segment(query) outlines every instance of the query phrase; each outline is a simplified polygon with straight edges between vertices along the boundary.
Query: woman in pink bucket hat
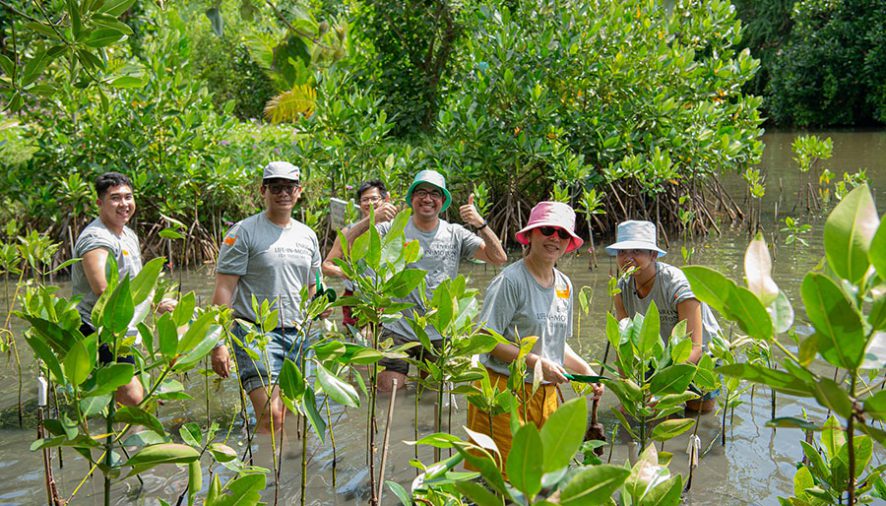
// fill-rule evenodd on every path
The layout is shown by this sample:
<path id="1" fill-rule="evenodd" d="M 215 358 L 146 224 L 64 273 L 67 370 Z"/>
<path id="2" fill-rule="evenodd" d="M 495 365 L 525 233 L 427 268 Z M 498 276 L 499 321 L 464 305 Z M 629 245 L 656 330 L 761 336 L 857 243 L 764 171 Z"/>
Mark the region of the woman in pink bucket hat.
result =
<path id="1" fill-rule="evenodd" d="M 616 316 L 619 320 L 639 314 L 645 315 L 653 300 L 660 313 L 660 334 L 665 343 L 670 337 L 673 329 L 679 321 L 686 320 L 688 332 L 693 342 L 693 348 L 689 361 L 697 363 L 711 337 L 721 330 L 710 308 L 696 298 L 682 270 L 658 260 L 667 253 L 656 245 L 656 225 L 647 221 L 624 221 L 617 226 L 616 242 L 605 248 L 608 254 L 616 257 L 619 268 L 623 273 L 633 268 L 632 275 L 620 278 L 618 285 L 620 292 L 614 296 Z M 706 394 L 701 400 L 691 400 L 686 403 L 688 410 L 708 412 L 714 408 L 717 392 Z"/>
<path id="2" fill-rule="evenodd" d="M 567 369 L 583 375 L 595 375 L 590 365 L 570 348 L 566 341 L 573 333 L 573 290 L 571 280 L 556 268 L 556 263 L 563 255 L 580 247 L 584 241 L 574 232 L 575 212 L 570 206 L 559 202 L 541 202 L 532 209 L 528 224 L 516 234 L 516 240 L 527 247 L 524 257 L 504 269 L 492 281 L 486 293 L 479 320 L 488 329 L 499 333 L 514 344 L 499 344 L 492 352 L 480 356 L 480 361 L 486 368 L 491 382 L 500 391 L 506 389 L 510 372 L 508 366 L 518 356 L 520 339 L 530 336 L 538 338 L 526 360 L 528 374 L 520 397 L 528 420 L 540 428 L 558 406 L 557 385 L 567 381 Z M 505 462 L 511 446 L 510 414 L 493 416 L 469 404 L 468 428 L 493 437 Z M 539 370 L 543 375 L 541 387 L 532 395 L 533 372 Z M 594 384 L 594 397 L 599 399 L 603 392 L 603 386 Z M 517 411 L 523 417 L 524 409 L 521 405 Z"/>

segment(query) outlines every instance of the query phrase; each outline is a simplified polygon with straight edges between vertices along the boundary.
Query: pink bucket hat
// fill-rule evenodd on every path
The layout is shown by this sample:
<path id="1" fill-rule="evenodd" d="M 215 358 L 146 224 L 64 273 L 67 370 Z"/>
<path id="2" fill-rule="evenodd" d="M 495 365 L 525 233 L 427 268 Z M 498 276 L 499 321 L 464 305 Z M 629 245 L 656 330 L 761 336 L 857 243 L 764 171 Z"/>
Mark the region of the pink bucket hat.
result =
<path id="1" fill-rule="evenodd" d="M 531 211 L 528 224 L 522 229 L 516 233 L 516 240 L 521 244 L 525 245 L 529 244 L 529 233 L 533 229 L 547 226 L 560 228 L 567 231 L 571 235 L 571 240 L 566 250 L 567 254 L 579 248 L 583 244 L 583 240 L 574 233 L 575 221 L 575 212 L 569 205 L 559 202 L 545 201 L 537 204 Z"/>

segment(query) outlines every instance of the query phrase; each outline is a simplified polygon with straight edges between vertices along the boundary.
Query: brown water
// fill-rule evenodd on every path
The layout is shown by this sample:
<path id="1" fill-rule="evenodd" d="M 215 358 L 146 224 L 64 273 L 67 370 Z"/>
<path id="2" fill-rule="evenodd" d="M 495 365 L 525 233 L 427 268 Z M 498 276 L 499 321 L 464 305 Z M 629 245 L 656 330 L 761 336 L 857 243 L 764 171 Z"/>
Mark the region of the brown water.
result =
<path id="1" fill-rule="evenodd" d="M 702 415 L 699 433 L 705 453 L 694 475 L 692 489 L 685 497 L 686 504 L 778 504 L 776 497 L 791 494 L 795 463 L 802 458 L 799 442 L 804 436 L 799 430 L 771 430 L 764 425 L 771 415 L 769 390 L 757 389 L 755 396 L 746 395 L 728 425 L 726 447 L 719 444 L 720 418 L 715 415 Z M 788 294 L 802 320 L 799 286 L 804 274 L 818 262 L 823 253 L 821 234 L 824 218 L 802 217 L 804 223 L 813 223 L 814 229 L 804 236 L 810 246 L 784 246 L 784 233 L 774 237 L 781 225 L 773 225 L 777 203 L 779 221 L 787 214 L 798 216 L 800 209 L 791 213 L 797 190 L 806 177 L 800 175 L 791 159 L 790 145 L 796 134 L 779 132 L 765 135 L 767 145 L 762 166 L 769 182 L 762 217 L 768 240 L 775 243 L 775 279 Z M 359 504 L 365 501 L 368 466 L 365 455 L 365 410 L 332 409 L 336 446 L 336 476 L 333 484 L 333 451 L 330 444 L 322 445 L 313 436 L 308 440 L 307 504 Z M 13 362 L 0 370 L 2 425 L 0 429 L 0 504 L 45 504 L 41 455 L 28 450 L 35 436 L 34 429 L 19 430 L 15 418 L 17 386 Z M 185 384 L 196 400 L 170 402 L 160 410 L 163 422 L 169 426 L 191 421 L 206 424 L 208 396 L 209 416 L 222 425 L 221 438 L 230 426 L 229 445 L 242 453 L 245 447 L 244 428 L 237 416 L 240 406 L 235 381 L 222 381 L 192 373 Z M 576 288 L 589 285 L 593 293 L 590 316 L 576 314 L 577 335 L 572 344 L 588 360 L 601 360 L 603 353 L 603 317 L 610 304 L 606 294 L 607 280 L 616 267 L 606 255 L 599 256 L 597 269 L 589 270 L 587 255 L 565 259 L 559 267 L 571 277 Z M 866 167 L 881 211 L 886 193 L 886 132 L 828 132 L 834 141 L 834 157 L 824 164 L 840 177 L 843 171 Z M 187 485 L 187 473 L 171 465 L 144 472 L 142 487 L 136 479 L 120 480 L 114 486 L 115 504 L 159 504 L 159 497 L 174 504 Z M 402 442 L 414 439 L 415 392 L 411 386 L 397 395 L 386 476 L 408 487 L 416 472 L 409 462 L 414 449 Z M 722 234 L 695 243 L 695 263 L 712 266 L 739 280 L 747 238 L 745 230 L 731 230 L 724 224 Z M 265 491 L 265 501 L 292 504 L 300 503 L 301 447 L 294 418 L 289 416 L 279 483 Z M 69 496 L 87 472 L 86 464 L 69 450 L 64 452 L 64 467 L 54 471 L 62 496 Z M 783 396 L 778 398 L 778 416 L 801 416 L 804 410 L 812 420 L 823 420 L 826 412 L 811 401 Z M 209 268 L 185 273 L 183 285 L 208 301 L 213 281 Z M 665 450 L 675 452 L 670 471 L 687 475 L 686 436 L 665 443 Z M 103 482 L 100 477 L 86 481 L 74 500 L 84 504 L 101 503 Z M 497 270 L 470 264 L 463 269 L 475 287 L 483 290 Z M 433 404 L 429 394 L 419 404 L 418 428 L 421 435 L 432 432 Z M 253 444 L 257 464 L 271 468 L 270 442 L 261 438 Z M 601 405 L 601 420 L 609 431 L 617 423 L 610 411 L 617 399 L 609 393 Z M 451 431 L 462 437 L 467 401 L 458 398 Z M 744 196 L 744 185 L 737 175 L 727 175 L 722 182 L 740 204 Z M 629 448 L 621 441 L 614 448 L 612 463 L 624 463 Z M 672 241 L 666 261 L 680 266 L 680 242 Z M 377 407 L 382 430 L 388 402 L 384 396 Z M 430 465 L 433 456 L 429 448 L 419 449 L 419 460 Z M 25 382 L 25 399 L 32 400 L 36 394 L 32 379 Z M 882 464 L 886 456 L 881 449 L 875 453 L 873 465 Z M 382 504 L 397 504 L 393 495 L 387 492 Z M 217 466 L 212 471 L 228 477 L 231 473 Z M 26 371 L 32 371 L 31 360 L 26 360 Z M 204 469 L 205 489 L 210 470 Z"/>

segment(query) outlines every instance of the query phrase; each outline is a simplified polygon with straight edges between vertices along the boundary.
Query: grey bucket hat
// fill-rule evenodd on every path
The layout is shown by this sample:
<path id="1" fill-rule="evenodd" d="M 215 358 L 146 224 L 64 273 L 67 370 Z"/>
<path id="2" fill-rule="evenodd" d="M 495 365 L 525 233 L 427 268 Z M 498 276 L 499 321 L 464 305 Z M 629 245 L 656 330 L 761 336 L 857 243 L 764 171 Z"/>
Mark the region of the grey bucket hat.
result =
<path id="1" fill-rule="evenodd" d="M 282 161 L 274 161 L 269 163 L 264 167 L 262 175 L 262 180 L 271 179 L 281 179 L 290 180 L 299 183 L 300 181 L 300 168 L 288 162 Z"/>
<path id="2" fill-rule="evenodd" d="M 619 224 L 617 228 L 616 242 L 606 247 L 606 251 L 609 255 L 613 256 L 617 255 L 618 250 L 637 249 L 655 251 L 658 253 L 658 258 L 663 256 L 667 253 L 656 245 L 656 227 L 652 222 L 646 221 L 626 221 Z"/>

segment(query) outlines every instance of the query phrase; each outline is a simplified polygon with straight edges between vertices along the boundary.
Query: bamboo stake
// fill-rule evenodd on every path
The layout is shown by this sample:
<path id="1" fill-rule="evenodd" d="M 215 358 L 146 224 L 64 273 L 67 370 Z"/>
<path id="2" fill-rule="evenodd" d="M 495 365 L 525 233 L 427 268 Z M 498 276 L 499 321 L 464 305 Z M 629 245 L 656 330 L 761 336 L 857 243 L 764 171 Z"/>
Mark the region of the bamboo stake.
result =
<path id="1" fill-rule="evenodd" d="M 392 379 L 393 384 L 391 396 L 387 417 L 386 426 L 383 438 L 382 453 L 377 495 L 379 503 L 381 503 L 383 498 L 384 484 L 384 478 L 389 445 L 389 440 L 394 408 L 398 386 L 398 382 L 396 378 Z"/>

